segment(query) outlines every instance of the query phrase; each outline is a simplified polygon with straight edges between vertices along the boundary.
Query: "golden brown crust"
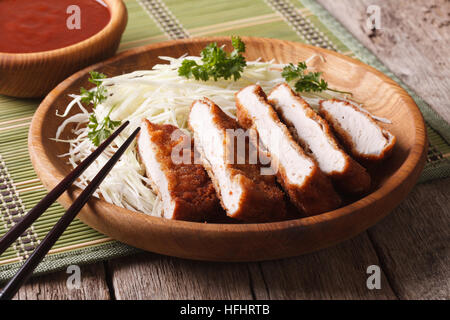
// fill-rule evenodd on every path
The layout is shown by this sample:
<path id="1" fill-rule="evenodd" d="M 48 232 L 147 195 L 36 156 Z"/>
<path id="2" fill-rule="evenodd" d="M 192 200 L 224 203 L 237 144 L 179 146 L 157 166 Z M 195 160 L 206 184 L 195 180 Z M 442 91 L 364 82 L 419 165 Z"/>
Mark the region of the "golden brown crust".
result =
<path id="1" fill-rule="evenodd" d="M 304 152 L 302 148 L 295 143 L 300 154 L 309 159 L 314 163 L 314 167 L 311 173 L 305 180 L 302 186 L 290 184 L 285 172 L 285 168 L 278 164 L 277 177 L 278 181 L 283 187 L 292 202 L 303 214 L 309 216 L 335 209 L 340 206 L 341 200 L 339 196 L 335 191 L 329 179 L 318 168 L 317 163 Z M 240 124 L 246 128 L 256 128 L 252 118 L 240 101 L 238 97 L 239 92 L 235 94 L 238 120 Z M 289 131 L 280 120 L 277 114 L 267 101 L 267 97 L 260 86 L 255 86 L 255 94 L 259 96 L 260 101 L 270 107 L 270 115 L 275 122 L 281 124 L 285 129 L 285 133 L 289 139 L 293 139 Z M 276 155 L 272 155 L 272 161 L 276 161 Z M 245 89 L 244 87 L 241 91 Z"/>
<path id="2" fill-rule="evenodd" d="M 249 164 L 249 152 L 258 152 L 248 139 L 246 139 L 245 154 L 245 159 L 240 158 L 245 163 L 241 164 L 237 163 L 237 157 L 241 156 L 237 149 L 237 143 L 234 144 L 235 148 L 234 153 L 235 157 L 232 162 L 226 164 L 229 171 L 234 178 L 239 182 L 242 187 L 243 192 L 240 203 L 239 210 L 232 217 L 245 222 L 265 222 L 278 221 L 286 219 L 286 206 L 283 192 L 277 186 L 274 177 L 260 174 L 261 164 Z M 200 101 L 208 105 L 216 125 L 224 130 L 231 129 L 237 130 L 242 128 L 237 121 L 227 115 L 211 100 L 205 98 Z M 221 191 L 215 179 L 211 168 L 207 165 L 204 165 L 213 182 L 220 199 Z M 198 101 L 194 101 L 192 105 Z"/>
<path id="3" fill-rule="evenodd" d="M 371 186 L 371 178 L 369 174 L 366 169 L 353 159 L 349 157 L 347 164 L 342 173 L 329 175 L 338 190 L 340 190 L 344 193 L 351 194 L 362 194 L 366 193 L 370 190 Z"/>
<path id="4" fill-rule="evenodd" d="M 310 118 L 319 124 L 330 144 L 335 150 L 341 151 L 345 160 L 345 165 L 343 171 L 336 171 L 325 173 L 332 181 L 335 186 L 344 193 L 359 194 L 369 191 L 371 184 L 371 179 L 369 174 L 366 169 L 348 155 L 340 146 L 327 122 L 313 110 L 310 106 L 302 97 L 292 90 L 290 86 L 284 82 L 274 87 L 272 91 L 276 90 L 280 86 L 286 87 L 290 92 L 295 100 L 298 102 L 305 112 L 306 117 Z M 285 117 L 281 108 L 277 108 L 277 102 L 269 99 L 268 101 L 274 108 L 279 116 L 289 129 L 296 140 L 303 148 L 307 153 L 314 157 L 314 154 L 308 150 L 308 144 L 302 139 L 298 135 L 294 125 Z"/>
<path id="5" fill-rule="evenodd" d="M 382 151 L 379 155 L 362 154 L 357 151 L 353 142 L 353 140 L 346 130 L 344 130 L 334 118 L 322 105 L 324 100 L 319 101 L 319 114 L 326 119 L 331 126 L 341 142 L 347 150 L 349 152 L 357 159 L 362 160 L 366 160 L 370 161 L 375 162 L 381 161 L 386 158 L 389 157 L 392 152 L 396 142 L 396 137 L 392 133 L 378 125 L 378 124 L 373 118 L 368 115 L 364 113 L 355 106 L 347 101 L 335 99 L 331 99 L 327 101 L 336 102 L 340 102 L 354 109 L 355 111 L 360 113 L 367 117 L 374 125 L 378 127 L 389 142 Z M 390 141 L 389 139 L 390 134 Z"/>
<path id="6" fill-rule="evenodd" d="M 338 208 L 342 203 L 341 199 L 334 189 L 329 179 L 316 166 L 303 186 L 289 184 L 285 172 L 284 168 L 280 166 L 277 175 L 279 182 L 287 193 L 292 203 L 306 216 L 310 216 L 326 212 Z"/>
<path id="7" fill-rule="evenodd" d="M 203 221 L 213 217 L 217 214 L 218 200 L 212 183 L 202 166 L 194 163 L 194 154 L 193 145 L 191 142 L 191 163 L 187 164 L 181 163 L 182 164 L 172 162 L 172 152 L 175 147 L 181 143 L 183 143 L 183 139 L 191 139 L 185 135 L 180 136 L 176 141 L 172 138 L 173 131 L 180 129 L 170 124 L 154 124 L 146 119 L 145 120 L 152 143 L 158 147 L 156 154 L 156 158 L 165 174 L 168 181 L 168 189 L 175 203 L 175 207 L 172 219 L 178 220 L 199 221 Z"/>

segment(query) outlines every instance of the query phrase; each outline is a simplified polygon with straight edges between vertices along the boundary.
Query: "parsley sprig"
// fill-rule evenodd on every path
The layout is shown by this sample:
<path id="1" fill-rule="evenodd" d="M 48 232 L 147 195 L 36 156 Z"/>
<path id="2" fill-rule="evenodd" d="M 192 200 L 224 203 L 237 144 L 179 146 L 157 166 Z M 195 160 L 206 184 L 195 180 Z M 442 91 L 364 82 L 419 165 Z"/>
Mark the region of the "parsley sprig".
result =
<path id="1" fill-rule="evenodd" d="M 88 128 L 90 129 L 88 133 L 88 137 L 92 142 L 96 147 L 103 141 L 109 137 L 114 129 L 121 124 L 121 121 L 115 121 L 110 119 L 109 114 L 111 113 L 112 109 L 107 116 L 99 123 L 94 113 L 90 114 Z"/>
<path id="2" fill-rule="evenodd" d="M 97 146 L 104 140 L 108 138 L 116 127 L 120 125 L 121 121 L 117 121 L 111 120 L 110 115 L 113 109 L 112 107 L 108 114 L 102 121 L 98 121 L 94 111 L 89 118 L 88 129 L 89 127 L 88 137 L 95 146 Z M 100 103 L 106 100 L 107 96 L 107 92 L 106 88 L 102 84 L 102 79 L 106 78 L 106 75 L 92 70 L 89 74 L 90 74 L 89 82 L 93 83 L 96 87 L 95 90 L 88 90 L 82 87 L 80 90 L 81 98 L 81 102 L 87 104 L 92 104 L 94 110 Z"/>
<path id="3" fill-rule="evenodd" d="M 282 75 L 284 79 L 288 82 L 296 80 L 295 85 L 295 90 L 298 92 L 321 92 L 327 90 L 340 93 L 352 95 L 351 92 L 342 91 L 334 89 L 328 87 L 328 83 L 323 79 L 321 78 L 322 72 L 306 72 L 307 66 L 305 62 L 299 62 L 297 66 L 295 66 L 291 63 L 283 68 Z"/>
<path id="4" fill-rule="evenodd" d="M 94 109 L 95 109 L 97 105 L 104 101 L 106 98 L 106 88 L 101 85 L 102 83 L 101 79 L 107 78 L 105 77 L 107 76 L 103 74 L 96 71 L 89 71 L 90 77 L 88 81 L 92 83 L 96 86 L 96 90 L 88 90 L 82 87 L 80 91 L 82 97 L 80 102 L 87 104 L 92 104 Z"/>
<path id="5" fill-rule="evenodd" d="M 231 53 L 227 53 L 222 47 L 218 47 L 217 43 L 211 43 L 204 48 L 201 53 L 201 59 L 202 63 L 200 64 L 193 60 L 185 59 L 182 63 L 178 70 L 178 74 L 187 78 L 193 77 L 197 80 L 207 81 L 212 78 L 216 81 L 221 78 L 227 80 L 233 77 L 234 81 L 238 80 L 240 78 L 246 63 L 244 56 L 241 54 L 245 52 L 245 45 L 240 38 L 233 36 L 232 39 L 232 45 L 234 49 Z"/>

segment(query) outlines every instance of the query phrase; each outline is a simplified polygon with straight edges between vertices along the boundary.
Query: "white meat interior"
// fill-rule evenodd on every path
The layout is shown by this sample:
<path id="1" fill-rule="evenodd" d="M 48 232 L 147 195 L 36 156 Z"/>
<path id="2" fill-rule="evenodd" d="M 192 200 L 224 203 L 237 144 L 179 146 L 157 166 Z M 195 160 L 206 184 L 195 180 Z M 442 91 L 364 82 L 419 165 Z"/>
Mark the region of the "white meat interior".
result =
<path id="1" fill-rule="evenodd" d="M 163 218 L 172 219 L 175 208 L 175 202 L 172 198 L 169 189 L 167 177 L 162 169 L 160 164 L 157 160 L 156 153 L 157 155 L 158 146 L 152 143 L 150 134 L 148 128 L 147 122 L 143 121 L 141 125 L 141 129 L 137 143 L 140 157 L 142 162 L 144 165 L 147 175 L 151 180 L 157 194 L 161 197 L 163 209 Z"/>
<path id="2" fill-rule="evenodd" d="M 302 186 L 305 181 L 306 177 L 310 175 L 315 164 L 307 157 L 299 151 L 299 147 L 290 135 L 286 127 L 281 122 L 274 120 L 270 112 L 274 112 L 270 105 L 260 100 L 260 96 L 255 93 L 256 86 L 252 85 L 245 88 L 238 93 L 237 97 L 246 110 L 249 116 L 253 119 L 254 125 L 259 134 L 259 138 L 266 149 L 270 152 L 272 159 L 276 158 L 279 166 L 283 167 L 290 184 Z"/>
<path id="3" fill-rule="evenodd" d="M 355 150 L 360 154 L 364 154 L 378 156 L 382 153 L 385 147 L 390 143 L 391 137 L 386 138 L 385 134 L 382 130 L 370 117 L 370 116 L 360 111 L 356 110 L 351 106 L 339 101 L 328 101 L 322 101 L 322 107 L 335 119 L 342 128 L 344 130 L 351 136 Z"/>
<path id="4" fill-rule="evenodd" d="M 284 85 L 280 85 L 270 93 L 268 99 L 275 102 L 275 108 L 282 113 L 285 119 L 293 125 L 299 138 L 304 142 L 311 151 L 316 159 L 321 170 L 326 173 L 341 172 L 344 170 L 346 163 L 346 158 L 342 151 L 334 146 L 327 135 L 323 130 L 320 124 L 307 116 L 305 107 L 297 99 L 293 94 L 290 88 Z"/>
<path id="5" fill-rule="evenodd" d="M 192 107 L 189 117 L 189 123 L 194 132 L 195 147 L 199 150 L 203 163 L 206 168 L 210 167 L 209 174 L 213 175 L 212 179 L 220 191 L 220 195 L 224 208 L 231 217 L 239 210 L 242 191 L 242 187 L 236 179 L 236 176 L 232 176 L 226 165 L 227 148 L 226 139 L 226 131 L 214 122 L 213 116 L 208 105 L 201 101 L 196 101 Z"/>

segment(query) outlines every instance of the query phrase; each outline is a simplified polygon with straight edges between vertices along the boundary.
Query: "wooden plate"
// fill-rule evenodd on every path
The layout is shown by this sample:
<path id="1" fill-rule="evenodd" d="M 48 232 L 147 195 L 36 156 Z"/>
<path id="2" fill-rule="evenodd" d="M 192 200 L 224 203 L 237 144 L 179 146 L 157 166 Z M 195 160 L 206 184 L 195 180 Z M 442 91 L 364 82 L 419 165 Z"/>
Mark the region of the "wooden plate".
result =
<path id="1" fill-rule="evenodd" d="M 412 98 L 396 83 L 377 70 L 358 61 L 334 52 L 298 43 L 279 40 L 258 38 L 243 38 L 247 46 L 246 55 L 250 61 L 260 57 L 264 60 L 274 59 L 278 62 L 298 62 L 318 53 L 325 57 L 326 63 L 321 65 L 320 69 L 332 87 L 353 92 L 354 98 L 363 103 L 375 115 L 391 119 L 393 123 L 385 126 L 397 136 L 397 144 L 391 158 L 372 173 L 376 181 L 373 191 L 367 196 L 339 209 L 311 217 L 275 223 L 255 224 L 208 224 L 166 220 L 127 210 L 98 199 L 92 199 L 79 215 L 80 219 L 95 229 L 127 244 L 153 252 L 190 259 L 224 261 L 258 261 L 293 256 L 327 247 L 354 236 L 373 225 L 385 216 L 404 199 L 417 180 L 424 165 L 427 145 L 426 132 L 423 118 Z M 94 69 L 112 76 L 130 72 L 140 69 L 149 69 L 155 64 L 163 62 L 157 56 L 170 56 L 177 57 L 183 54 L 198 55 L 204 46 L 213 41 L 230 46 L 229 38 L 215 37 L 164 42 L 134 49 L 78 72 L 52 90 L 39 107 L 33 118 L 29 136 L 29 150 L 35 170 L 47 189 L 53 188 L 71 169 L 64 159 L 57 156 L 67 151 L 68 145 L 51 141 L 62 119 L 55 116 L 55 110 L 63 110 L 69 101 L 68 93 L 78 93 L 81 86 L 89 86 L 87 72 Z M 66 209 L 79 193 L 79 189 L 73 188 L 58 200 Z M 71 135 L 69 126 L 63 134 L 63 138 Z"/>

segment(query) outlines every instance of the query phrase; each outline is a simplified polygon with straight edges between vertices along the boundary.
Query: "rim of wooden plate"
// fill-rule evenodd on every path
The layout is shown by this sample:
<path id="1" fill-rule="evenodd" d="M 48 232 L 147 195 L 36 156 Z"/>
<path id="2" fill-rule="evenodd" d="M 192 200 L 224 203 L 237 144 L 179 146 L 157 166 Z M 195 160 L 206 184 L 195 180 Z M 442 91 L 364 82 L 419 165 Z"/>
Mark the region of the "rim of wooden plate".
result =
<path id="1" fill-rule="evenodd" d="M 372 208 L 381 203 L 390 194 L 396 191 L 397 198 L 393 201 L 382 204 L 389 209 L 372 217 L 366 224 L 350 231 L 346 237 L 312 248 L 301 253 L 313 251 L 339 242 L 352 237 L 368 228 L 387 215 L 411 190 L 418 178 L 424 166 L 426 157 L 427 139 L 425 124 L 422 115 L 414 101 L 404 89 L 391 79 L 376 69 L 356 60 L 336 52 L 296 42 L 273 39 L 250 37 L 241 37 L 248 47 L 253 41 L 270 41 L 278 45 L 287 44 L 334 56 L 367 69 L 396 90 L 398 94 L 401 94 L 405 104 L 414 117 L 415 141 L 406 159 L 391 177 L 387 179 L 383 186 L 364 197 L 346 206 L 314 216 L 278 222 L 247 224 L 232 224 L 200 223 L 184 221 L 175 221 L 151 216 L 119 207 L 96 198 L 91 199 L 90 203 L 94 211 L 101 208 L 108 210 L 113 210 L 120 213 L 130 215 L 137 220 L 142 219 L 147 220 L 156 226 L 165 227 L 170 227 L 173 234 L 175 229 L 199 232 L 218 233 L 226 232 L 231 234 L 240 233 L 249 233 L 268 232 L 302 228 L 314 226 L 318 228 L 330 223 L 338 223 L 342 219 L 351 215 L 360 213 L 365 208 Z M 86 75 L 88 71 L 113 63 L 128 56 L 163 47 L 169 47 L 180 43 L 185 44 L 207 42 L 229 42 L 229 37 L 206 37 L 191 39 L 175 40 L 153 44 L 125 51 L 114 57 L 81 70 L 65 80 L 49 93 L 37 110 L 33 118 L 29 133 L 29 151 L 33 165 L 39 177 L 47 189 L 52 188 L 65 176 L 52 165 L 51 161 L 44 151 L 41 133 L 45 124 L 45 116 L 49 111 L 57 97 L 81 77 Z M 66 207 L 70 205 L 70 201 L 81 192 L 79 188 L 71 188 L 71 196 L 66 196 L 60 202 Z M 257 258 L 248 260 L 238 259 L 234 261 L 248 261 L 265 260 Z M 285 256 L 275 257 L 268 258 L 280 258 Z"/>

